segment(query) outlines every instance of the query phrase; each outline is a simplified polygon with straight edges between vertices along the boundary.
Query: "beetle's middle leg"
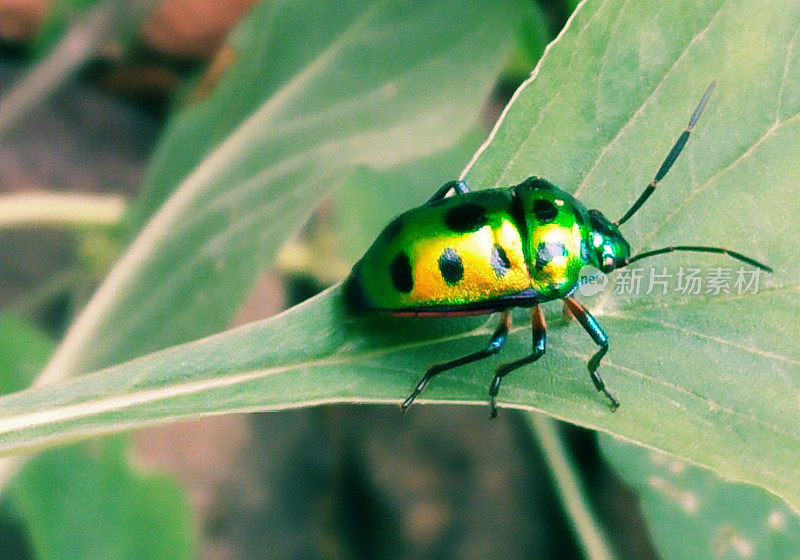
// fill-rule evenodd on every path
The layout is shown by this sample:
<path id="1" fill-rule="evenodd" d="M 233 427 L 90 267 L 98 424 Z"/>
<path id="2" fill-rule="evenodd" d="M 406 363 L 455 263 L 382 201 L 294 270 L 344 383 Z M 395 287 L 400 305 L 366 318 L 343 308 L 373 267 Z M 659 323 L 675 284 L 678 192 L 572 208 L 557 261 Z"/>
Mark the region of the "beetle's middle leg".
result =
<path id="1" fill-rule="evenodd" d="M 489 389 L 490 401 L 490 417 L 493 418 L 497 417 L 497 397 L 502 380 L 504 376 L 512 371 L 530 363 L 533 363 L 544 355 L 546 350 L 546 326 L 544 314 L 537 304 L 531 310 L 532 344 L 533 348 L 531 354 L 518 360 L 499 366 L 493 379 Z"/>
<path id="2" fill-rule="evenodd" d="M 486 358 L 500 351 L 506 339 L 511 323 L 511 310 L 506 310 L 502 312 L 500 323 L 491 338 L 487 347 L 477 352 L 443 363 L 431 366 L 420 380 L 413 391 L 402 404 L 401 407 L 404 411 L 410 406 L 418 395 L 424 390 L 431 378 L 437 374 L 450 369 Z"/>

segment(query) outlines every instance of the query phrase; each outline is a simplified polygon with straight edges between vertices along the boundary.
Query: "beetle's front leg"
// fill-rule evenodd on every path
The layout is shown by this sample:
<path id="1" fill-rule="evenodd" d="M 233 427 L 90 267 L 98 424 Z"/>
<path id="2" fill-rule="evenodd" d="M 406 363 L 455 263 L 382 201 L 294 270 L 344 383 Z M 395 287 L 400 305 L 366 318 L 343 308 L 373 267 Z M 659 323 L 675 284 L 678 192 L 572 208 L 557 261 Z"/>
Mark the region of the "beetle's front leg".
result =
<path id="1" fill-rule="evenodd" d="M 518 360 L 499 366 L 493 379 L 489 389 L 490 401 L 490 418 L 496 418 L 498 413 L 497 406 L 497 397 L 503 377 L 512 371 L 530 363 L 534 362 L 544 355 L 546 350 L 546 324 L 542 310 L 536 305 L 531 310 L 532 344 L 533 348 L 531 354 Z"/>
<path id="2" fill-rule="evenodd" d="M 570 297 L 565 297 L 564 302 L 572 314 L 600 348 L 590 359 L 587 365 L 590 376 L 597 390 L 602 392 L 607 396 L 611 403 L 612 412 L 619 407 L 619 401 L 606 389 L 605 384 L 601 377 L 597 371 L 601 360 L 607 352 L 609 347 L 608 338 L 597 321 L 582 304 Z"/>

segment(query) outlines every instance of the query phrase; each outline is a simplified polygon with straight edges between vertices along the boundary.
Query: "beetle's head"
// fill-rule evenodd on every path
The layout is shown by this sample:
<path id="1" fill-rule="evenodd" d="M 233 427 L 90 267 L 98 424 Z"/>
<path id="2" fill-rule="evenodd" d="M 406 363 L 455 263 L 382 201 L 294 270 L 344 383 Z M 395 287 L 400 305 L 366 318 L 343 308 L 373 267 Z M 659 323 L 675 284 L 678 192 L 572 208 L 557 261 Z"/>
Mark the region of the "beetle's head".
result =
<path id="1" fill-rule="evenodd" d="M 591 254 L 593 258 L 593 265 L 600 269 L 604 274 L 627 265 L 631 253 L 630 246 L 621 234 L 617 225 L 610 221 L 599 211 L 594 209 L 588 211 L 591 227 Z"/>

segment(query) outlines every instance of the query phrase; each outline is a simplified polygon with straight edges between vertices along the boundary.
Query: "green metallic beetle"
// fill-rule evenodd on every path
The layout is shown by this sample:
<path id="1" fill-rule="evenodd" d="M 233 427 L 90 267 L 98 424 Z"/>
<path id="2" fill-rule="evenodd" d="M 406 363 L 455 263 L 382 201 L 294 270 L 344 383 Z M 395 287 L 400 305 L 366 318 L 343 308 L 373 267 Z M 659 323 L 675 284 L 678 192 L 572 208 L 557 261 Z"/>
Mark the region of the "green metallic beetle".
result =
<path id="1" fill-rule="evenodd" d="M 631 256 L 630 246 L 618 230 L 646 201 L 677 159 L 714 89 L 713 82 L 703 95 L 688 124 L 658 170 L 655 177 L 620 220 L 611 223 L 599 210 L 587 210 L 577 199 L 542 178 L 532 177 L 510 188 L 471 192 L 463 181 L 451 181 L 442 186 L 424 205 L 395 217 L 355 266 L 345 283 L 345 295 L 352 309 L 404 316 L 447 316 L 501 312 L 501 321 L 485 349 L 429 368 L 401 407 L 407 409 L 435 374 L 494 355 L 501 350 L 510 328 L 512 307 L 531 308 L 533 350 L 529 355 L 498 367 L 489 389 L 491 416 L 497 416 L 497 395 L 504 375 L 544 356 L 546 345 L 546 325 L 539 303 L 560 299 L 600 349 L 588 360 L 588 370 L 595 387 L 606 395 L 614 411 L 620 403 L 607 389 L 597 369 L 609 347 L 608 338 L 594 317 L 570 295 L 578 288 L 580 269 L 589 264 L 607 274 L 640 259 L 674 251 L 693 251 L 725 254 L 770 273 L 772 269 L 739 253 L 718 247 L 698 246 L 671 246 Z M 452 190 L 455 196 L 445 197 Z"/>

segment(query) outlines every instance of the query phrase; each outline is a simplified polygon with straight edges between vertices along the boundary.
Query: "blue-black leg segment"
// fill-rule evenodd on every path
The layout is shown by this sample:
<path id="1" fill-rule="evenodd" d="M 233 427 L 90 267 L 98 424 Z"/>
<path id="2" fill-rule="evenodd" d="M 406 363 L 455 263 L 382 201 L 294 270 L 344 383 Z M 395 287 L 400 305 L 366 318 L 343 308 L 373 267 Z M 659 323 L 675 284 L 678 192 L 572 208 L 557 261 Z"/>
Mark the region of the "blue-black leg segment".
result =
<path id="1" fill-rule="evenodd" d="M 498 413 L 497 406 L 497 397 L 502 380 L 504 376 L 514 370 L 526 365 L 534 362 L 543 356 L 546 350 L 546 324 L 542 310 L 536 305 L 531 310 L 532 342 L 532 353 L 525 357 L 515 361 L 504 364 L 498 367 L 489 389 L 490 401 L 490 418 L 496 418 Z"/>
<path id="2" fill-rule="evenodd" d="M 430 203 L 442 199 L 452 190 L 454 191 L 455 195 L 462 195 L 471 191 L 465 182 L 460 180 L 457 181 L 453 180 L 446 183 L 439 189 L 433 195 L 426 203 Z"/>
<path id="3" fill-rule="evenodd" d="M 444 363 L 431 366 L 420 380 L 412 392 L 402 404 L 401 407 L 404 411 L 410 406 L 418 395 L 424 390 L 431 378 L 437 374 L 450 369 L 486 358 L 499 352 L 506 340 L 511 323 L 511 312 L 508 310 L 502 313 L 500 324 L 495 331 L 492 336 L 487 347 L 477 352 Z"/>
<path id="4" fill-rule="evenodd" d="M 619 402 L 607 389 L 603 380 L 597 370 L 601 360 L 607 352 L 609 347 L 608 339 L 600 325 L 597 321 L 582 304 L 570 297 L 563 298 L 566 305 L 572 314 L 600 348 L 590 359 L 587 365 L 590 376 L 597 390 L 602 392 L 607 396 L 611 403 L 612 412 L 619 407 Z"/>

